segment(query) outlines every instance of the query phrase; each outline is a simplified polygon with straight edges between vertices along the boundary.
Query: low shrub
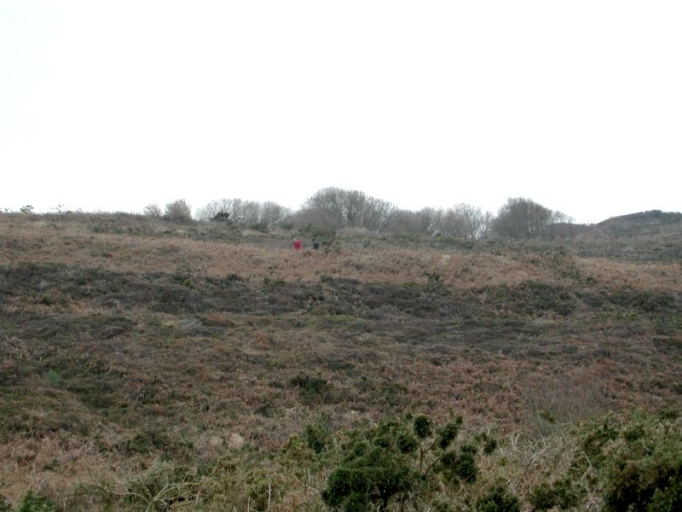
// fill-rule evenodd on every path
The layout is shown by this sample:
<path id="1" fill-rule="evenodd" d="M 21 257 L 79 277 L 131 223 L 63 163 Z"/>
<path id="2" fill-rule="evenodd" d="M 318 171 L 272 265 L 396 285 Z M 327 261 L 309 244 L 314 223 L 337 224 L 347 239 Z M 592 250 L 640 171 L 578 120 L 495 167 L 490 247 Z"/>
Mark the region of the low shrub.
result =
<path id="1" fill-rule="evenodd" d="M 552 484 L 544 482 L 535 488 L 529 496 L 529 500 L 534 510 L 541 511 L 545 511 L 557 507 L 561 510 L 577 507 L 581 496 L 575 489 L 570 479 L 565 478 L 556 481 Z"/>
<path id="2" fill-rule="evenodd" d="M 47 497 L 33 494 L 30 490 L 25 496 L 16 512 L 61 512 L 61 508 L 51 499 Z"/>
<path id="3" fill-rule="evenodd" d="M 506 486 L 499 484 L 491 488 L 482 498 L 478 500 L 476 507 L 476 512 L 521 512 L 520 500 L 509 491 Z"/>
<path id="4" fill-rule="evenodd" d="M 462 422 L 461 418 L 441 426 L 436 426 L 429 416 L 420 415 L 406 420 L 387 420 L 373 428 L 353 432 L 351 436 L 352 441 L 343 447 L 343 459 L 329 477 L 321 498 L 328 506 L 350 512 L 387 508 L 390 501 L 403 502 L 414 491 L 418 494 L 435 493 L 444 486 L 458 486 L 460 482 L 469 483 L 476 481 L 478 470 L 476 458 L 479 449 L 472 444 L 455 445 Z"/>

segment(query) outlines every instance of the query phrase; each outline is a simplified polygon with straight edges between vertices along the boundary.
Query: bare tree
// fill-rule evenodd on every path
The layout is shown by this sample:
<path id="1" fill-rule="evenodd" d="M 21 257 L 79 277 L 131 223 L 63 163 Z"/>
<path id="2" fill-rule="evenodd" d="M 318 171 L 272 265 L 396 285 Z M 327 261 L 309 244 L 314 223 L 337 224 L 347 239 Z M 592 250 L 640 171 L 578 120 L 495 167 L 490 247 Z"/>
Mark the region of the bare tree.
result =
<path id="1" fill-rule="evenodd" d="M 260 203 L 253 201 L 246 201 L 239 199 L 233 199 L 231 217 L 238 225 L 249 226 L 258 224 L 260 216 Z"/>
<path id="2" fill-rule="evenodd" d="M 491 222 L 492 216 L 489 212 L 483 212 L 480 208 L 465 204 L 458 204 L 444 213 L 440 225 L 440 229 L 443 234 L 459 238 L 475 239 L 482 237 L 486 233 Z"/>
<path id="3" fill-rule="evenodd" d="M 212 201 L 198 211 L 197 217 L 202 220 L 212 220 L 218 218 L 224 219 L 227 218 L 234 223 L 240 226 L 254 226 L 258 225 L 268 228 L 283 222 L 290 214 L 290 210 L 274 202 L 259 203 L 255 201 L 247 201 L 239 199 L 221 199 Z"/>
<path id="4" fill-rule="evenodd" d="M 266 202 L 261 205 L 259 222 L 269 227 L 276 226 L 282 224 L 291 214 L 289 209 L 274 202 Z"/>
<path id="5" fill-rule="evenodd" d="M 143 213 L 146 216 L 153 218 L 161 218 L 162 216 L 162 211 L 158 204 L 150 204 L 145 207 Z"/>
<path id="6" fill-rule="evenodd" d="M 231 205 L 232 199 L 221 199 L 209 202 L 205 207 L 199 209 L 196 215 L 199 220 L 211 220 L 217 217 L 215 215 L 224 214 L 231 214 Z"/>
<path id="7" fill-rule="evenodd" d="M 569 218 L 563 213 L 553 211 L 529 199 L 521 198 L 510 198 L 500 209 L 497 216 L 492 223 L 492 229 L 495 234 L 506 237 L 521 238 L 537 237 L 546 233 L 549 226 L 561 222 L 566 222 Z"/>
<path id="8" fill-rule="evenodd" d="M 304 203 L 297 220 L 303 219 L 309 224 L 314 226 L 325 227 L 333 229 L 340 229 L 345 227 L 346 223 L 341 195 L 345 192 L 341 189 L 332 187 L 323 189 L 317 192 Z"/>
<path id="9" fill-rule="evenodd" d="M 389 215 L 383 229 L 384 232 L 390 234 L 415 234 L 420 232 L 420 228 L 418 220 L 417 213 L 412 211 L 401 209 L 396 209 Z"/>
<path id="10" fill-rule="evenodd" d="M 371 197 L 360 191 L 350 191 L 331 187 L 320 190 L 305 202 L 301 210 L 296 216 L 296 224 L 301 225 L 311 225 L 335 229 L 340 229 L 346 227 L 360 227 L 377 232 L 383 227 L 394 208 L 391 204 L 385 201 Z"/>
<path id="11" fill-rule="evenodd" d="M 444 214 L 443 210 L 430 207 L 426 207 L 416 212 L 417 221 L 420 233 L 432 235 L 440 231 L 442 224 Z"/>
<path id="12" fill-rule="evenodd" d="M 179 199 L 166 205 L 164 218 L 172 222 L 184 223 L 188 223 L 192 221 L 191 211 L 191 207 L 184 199 Z"/>

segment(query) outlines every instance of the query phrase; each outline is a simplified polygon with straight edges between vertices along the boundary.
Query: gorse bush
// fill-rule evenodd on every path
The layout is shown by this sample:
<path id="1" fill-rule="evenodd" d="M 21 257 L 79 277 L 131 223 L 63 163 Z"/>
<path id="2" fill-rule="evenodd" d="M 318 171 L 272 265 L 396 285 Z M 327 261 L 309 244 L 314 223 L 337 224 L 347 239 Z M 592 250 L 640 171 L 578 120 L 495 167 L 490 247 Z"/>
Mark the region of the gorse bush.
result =
<path id="1" fill-rule="evenodd" d="M 558 480 L 551 485 L 544 482 L 533 490 L 529 498 L 529 500 L 534 510 L 541 511 L 549 510 L 557 506 L 561 510 L 566 510 L 577 506 L 581 497 L 575 489 L 571 479 L 566 478 Z"/>
<path id="2" fill-rule="evenodd" d="M 682 510 L 682 420 L 668 417 L 636 416 L 632 418 L 607 417 L 593 424 L 581 425 L 575 432 L 577 444 L 567 471 L 539 484 L 523 497 L 515 495 L 506 484 L 497 483 L 491 486 L 485 483 L 499 481 L 500 475 L 488 472 L 482 475 L 480 456 L 495 450 L 497 443 L 490 435 L 478 435 L 472 440 L 460 440 L 462 418 L 438 426 L 429 416 L 419 415 L 401 420 L 387 420 L 372 428 L 354 430 L 339 438 L 349 440 L 341 446 L 340 459 L 329 476 L 321 498 L 327 506 L 347 512 L 365 511 L 438 502 L 440 510 L 446 503 L 476 512 L 520 512 L 524 503 L 535 511 L 586 509 L 596 502 L 604 512 L 634 511 L 649 512 L 670 512 Z M 332 445 L 327 433 L 311 428 L 306 433 L 309 448 L 319 453 Z"/>
<path id="3" fill-rule="evenodd" d="M 623 510 L 632 510 L 652 512 L 673 512 L 682 510 L 682 453 L 678 447 L 672 447 L 667 442 L 658 449 L 654 448 L 651 454 L 640 459 L 623 460 L 616 464 L 615 471 L 610 475 L 605 495 L 605 512 L 615 512 Z M 663 451 L 666 447 L 674 449 L 673 453 Z M 630 456 L 637 455 L 631 452 Z"/>
<path id="4" fill-rule="evenodd" d="M 329 477 L 322 498 L 326 505 L 349 512 L 379 509 L 386 509 L 390 501 L 403 502 L 411 492 L 434 492 L 444 486 L 455 486 L 461 483 L 473 483 L 478 476 L 477 457 L 478 449 L 474 444 L 455 445 L 462 422 L 461 418 L 439 427 L 428 416 L 420 415 L 410 420 L 388 420 L 369 430 L 355 432 L 351 442 L 343 448 L 344 458 Z"/>
<path id="5" fill-rule="evenodd" d="M 61 512 L 61 510 L 53 500 L 43 496 L 36 495 L 29 491 L 27 495 L 25 496 L 16 512 Z"/>
<path id="6" fill-rule="evenodd" d="M 306 426 L 303 437 L 308 447 L 316 453 L 320 453 L 326 449 L 331 440 L 331 433 L 326 426 L 319 424 L 315 424 Z"/>
<path id="7" fill-rule="evenodd" d="M 477 502 L 476 512 L 521 512 L 520 500 L 517 497 L 510 493 L 506 486 L 500 485 L 495 486 L 487 492 L 488 493 Z"/>
<path id="8" fill-rule="evenodd" d="M 314 403 L 333 403 L 335 398 L 332 386 L 323 377 L 312 377 L 306 374 L 302 373 L 289 380 L 290 387 L 299 389 L 302 402 L 309 404 Z"/>
<path id="9" fill-rule="evenodd" d="M 579 435 L 579 444 L 567 473 L 550 484 L 545 482 L 537 486 L 528 497 L 534 510 L 540 510 L 581 508 L 588 494 L 602 502 L 604 512 L 634 511 L 651 512 L 670 512 L 682 510 L 682 421 L 674 418 L 637 415 L 626 419 L 610 416 L 593 425 L 585 427 Z"/>
<path id="10" fill-rule="evenodd" d="M 15 512 L 62 512 L 62 509 L 50 498 L 43 496 L 34 494 L 33 491 L 29 491 L 24 497 Z M 13 508 L 4 496 L 0 493 L 0 512 L 13 512 Z"/>

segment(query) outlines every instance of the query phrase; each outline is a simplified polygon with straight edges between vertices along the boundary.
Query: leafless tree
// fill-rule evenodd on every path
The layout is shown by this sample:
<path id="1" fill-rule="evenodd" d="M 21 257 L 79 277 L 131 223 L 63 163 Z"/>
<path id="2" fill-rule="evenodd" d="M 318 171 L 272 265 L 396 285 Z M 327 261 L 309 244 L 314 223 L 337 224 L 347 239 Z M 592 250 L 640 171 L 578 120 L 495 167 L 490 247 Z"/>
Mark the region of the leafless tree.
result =
<path id="1" fill-rule="evenodd" d="M 269 227 L 280 225 L 291 215 L 291 210 L 274 202 L 270 202 L 261 203 L 259 222 Z"/>
<path id="2" fill-rule="evenodd" d="M 488 212 L 483 212 L 479 207 L 475 207 L 467 204 L 459 204 L 450 208 L 443 214 L 442 219 L 439 225 L 441 233 L 458 238 L 477 239 L 485 235 L 492 220 L 492 215 Z"/>
<path id="3" fill-rule="evenodd" d="M 499 236 L 517 238 L 527 238 L 540 236 L 547 232 L 548 227 L 560 222 L 565 222 L 570 219 L 563 213 L 553 211 L 529 199 L 521 198 L 510 198 L 500 209 L 497 216 L 492 223 L 492 231 Z"/>
<path id="4" fill-rule="evenodd" d="M 184 199 L 179 199 L 166 205 L 165 209 L 164 218 L 169 221 L 181 223 L 187 223 L 192 222 L 191 207 Z"/>
<path id="5" fill-rule="evenodd" d="M 394 208 L 390 203 L 367 195 L 362 192 L 331 187 L 320 190 L 307 200 L 295 217 L 296 225 L 311 225 L 335 229 L 340 229 L 346 227 L 359 227 L 378 232 L 383 227 Z"/>
<path id="6" fill-rule="evenodd" d="M 150 204 L 145 207 L 143 213 L 146 216 L 153 218 L 161 218 L 162 216 L 162 211 L 158 204 Z"/>
<path id="7" fill-rule="evenodd" d="M 247 201 L 240 199 L 221 199 L 212 201 L 202 208 L 197 213 L 197 217 L 202 220 L 210 220 L 215 219 L 217 215 L 221 218 L 227 218 L 232 222 L 240 226 L 254 226 L 259 225 L 269 228 L 283 222 L 290 214 L 290 210 L 274 202 L 261 203 L 254 201 Z"/>
<path id="8" fill-rule="evenodd" d="M 444 210 L 430 207 L 426 207 L 416 212 L 417 223 L 418 223 L 420 233 L 432 235 L 440 231 L 441 226 L 444 214 Z"/>
<path id="9" fill-rule="evenodd" d="M 224 214 L 231 214 L 231 199 L 221 199 L 212 201 L 202 208 L 198 209 L 196 215 L 199 220 L 211 220 L 217 217 L 215 215 Z"/>
<path id="10" fill-rule="evenodd" d="M 403 235 L 408 234 L 416 234 L 420 232 L 420 226 L 418 220 L 417 213 L 415 212 L 403 209 L 395 209 L 388 217 L 382 232 L 390 234 L 399 234 Z"/>

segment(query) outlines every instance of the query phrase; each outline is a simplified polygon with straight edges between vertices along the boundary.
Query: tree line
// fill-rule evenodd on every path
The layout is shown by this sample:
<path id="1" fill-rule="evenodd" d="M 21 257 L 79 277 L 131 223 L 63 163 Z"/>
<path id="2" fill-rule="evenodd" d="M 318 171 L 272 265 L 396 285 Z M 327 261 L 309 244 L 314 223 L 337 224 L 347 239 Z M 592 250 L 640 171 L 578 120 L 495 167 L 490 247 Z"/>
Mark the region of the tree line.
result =
<path id="1" fill-rule="evenodd" d="M 399 235 L 419 235 L 442 236 L 466 239 L 477 239 L 490 236 L 517 238 L 530 238 L 556 233 L 558 227 L 570 225 L 571 219 L 567 215 L 550 209 L 527 198 L 510 198 L 499 210 L 496 215 L 469 204 L 458 204 L 448 208 L 435 208 L 427 207 L 417 211 L 400 209 L 388 202 L 371 196 L 360 191 L 329 187 L 320 190 L 304 202 L 300 210 L 295 211 L 273 202 L 260 202 L 237 199 L 222 199 L 212 201 L 192 215 L 191 206 L 183 199 L 167 204 L 164 211 L 157 205 L 150 205 L 145 208 L 145 214 L 154 217 L 161 217 L 174 222 L 191 222 L 195 220 L 211 222 L 226 222 L 238 227 L 257 229 L 265 231 L 277 227 L 294 229 L 317 228 L 336 231 L 346 228 L 358 228 L 372 232 Z"/>

